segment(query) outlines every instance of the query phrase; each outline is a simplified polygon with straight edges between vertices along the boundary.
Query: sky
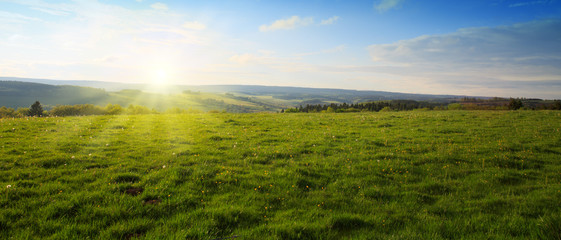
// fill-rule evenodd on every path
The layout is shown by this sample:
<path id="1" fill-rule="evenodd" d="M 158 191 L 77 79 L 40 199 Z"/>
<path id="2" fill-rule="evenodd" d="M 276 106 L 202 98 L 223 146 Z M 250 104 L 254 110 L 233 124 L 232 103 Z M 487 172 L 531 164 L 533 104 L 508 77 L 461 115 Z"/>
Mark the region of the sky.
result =
<path id="1" fill-rule="evenodd" d="M 200 85 L 230 84 L 330 88 L 386 91 L 409 93 L 561 99 L 561 0 L 352 0 L 169 0 L 70 0 L 0 0 L 0 76 L 68 80 L 91 80 L 132 83 Z"/>

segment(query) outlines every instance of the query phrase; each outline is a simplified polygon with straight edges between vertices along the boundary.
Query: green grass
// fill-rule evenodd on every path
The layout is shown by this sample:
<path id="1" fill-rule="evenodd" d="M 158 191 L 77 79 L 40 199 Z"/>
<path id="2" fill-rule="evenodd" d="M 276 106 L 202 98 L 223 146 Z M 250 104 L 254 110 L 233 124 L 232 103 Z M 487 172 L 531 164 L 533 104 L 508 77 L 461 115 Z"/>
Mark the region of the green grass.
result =
<path id="1" fill-rule="evenodd" d="M 239 239 L 559 239 L 561 226 L 561 113 L 550 111 L 412 111 L 407 112 L 329 114 L 211 114 L 68 117 L 56 118 L 0 119 L 0 238 L 95 239 L 213 239 L 237 236 Z"/>

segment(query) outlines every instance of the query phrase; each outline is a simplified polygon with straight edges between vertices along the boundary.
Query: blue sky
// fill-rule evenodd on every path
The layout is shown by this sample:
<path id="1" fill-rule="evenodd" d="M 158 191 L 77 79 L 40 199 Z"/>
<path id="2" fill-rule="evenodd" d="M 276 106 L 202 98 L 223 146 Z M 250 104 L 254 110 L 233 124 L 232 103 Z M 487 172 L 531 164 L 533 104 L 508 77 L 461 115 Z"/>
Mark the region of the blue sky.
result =
<path id="1" fill-rule="evenodd" d="M 557 0 L 485 0 L 455 1 L 384 0 L 366 1 L 320 0 L 247 0 L 225 1 L 203 0 L 176 1 L 126 0 L 77 0 L 73 1 L 45 0 L 0 0 L 0 76 L 78 80 L 199 85 L 204 84 L 247 84 L 355 89 L 434 94 L 458 94 L 483 96 L 561 98 L 561 3 Z"/>

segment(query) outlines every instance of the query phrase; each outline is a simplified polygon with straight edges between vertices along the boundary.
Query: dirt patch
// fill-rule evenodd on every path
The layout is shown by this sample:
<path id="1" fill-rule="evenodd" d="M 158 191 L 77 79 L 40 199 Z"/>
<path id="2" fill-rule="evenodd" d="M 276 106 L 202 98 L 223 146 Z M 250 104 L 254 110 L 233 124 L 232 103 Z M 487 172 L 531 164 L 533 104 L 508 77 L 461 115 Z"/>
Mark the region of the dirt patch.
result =
<path id="1" fill-rule="evenodd" d="M 148 199 L 150 200 L 146 200 L 142 203 L 145 205 L 157 205 L 163 201 L 159 199 Z"/>
<path id="2" fill-rule="evenodd" d="M 137 187 L 132 187 L 125 190 L 125 192 L 126 194 L 134 196 L 140 195 L 144 190 L 143 188 Z"/>
<path id="3" fill-rule="evenodd" d="M 131 234 L 127 234 L 125 237 L 126 240 L 133 239 L 137 239 L 142 237 L 144 235 L 140 233 L 129 233 Z"/>

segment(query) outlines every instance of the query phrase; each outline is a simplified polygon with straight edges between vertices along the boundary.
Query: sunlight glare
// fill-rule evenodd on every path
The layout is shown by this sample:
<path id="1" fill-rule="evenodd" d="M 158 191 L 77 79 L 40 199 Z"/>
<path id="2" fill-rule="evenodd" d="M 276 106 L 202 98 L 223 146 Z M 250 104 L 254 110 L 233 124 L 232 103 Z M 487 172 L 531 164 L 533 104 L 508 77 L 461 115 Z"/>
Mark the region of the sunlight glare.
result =
<path id="1" fill-rule="evenodd" d="M 173 84 L 172 81 L 172 75 L 168 68 L 164 68 L 163 67 L 159 68 L 155 68 L 151 71 L 148 88 L 146 91 L 151 92 L 167 93 L 171 90 L 170 86 Z"/>
<path id="2" fill-rule="evenodd" d="M 163 69 L 157 69 L 154 74 L 152 81 L 152 85 L 161 87 L 165 86 L 169 84 L 169 81 L 167 72 Z"/>

